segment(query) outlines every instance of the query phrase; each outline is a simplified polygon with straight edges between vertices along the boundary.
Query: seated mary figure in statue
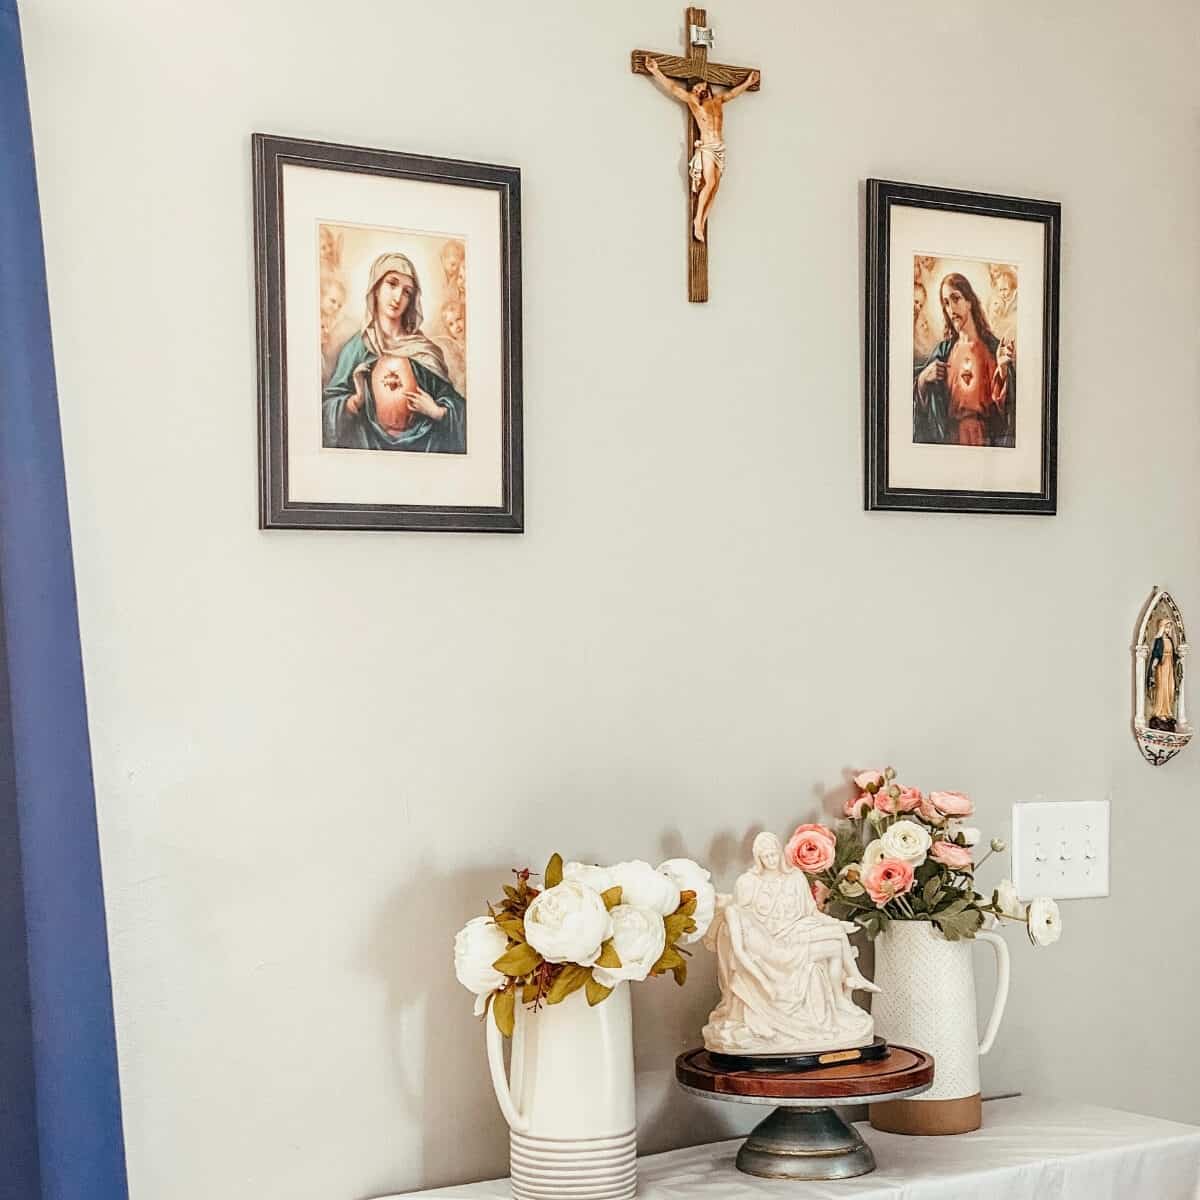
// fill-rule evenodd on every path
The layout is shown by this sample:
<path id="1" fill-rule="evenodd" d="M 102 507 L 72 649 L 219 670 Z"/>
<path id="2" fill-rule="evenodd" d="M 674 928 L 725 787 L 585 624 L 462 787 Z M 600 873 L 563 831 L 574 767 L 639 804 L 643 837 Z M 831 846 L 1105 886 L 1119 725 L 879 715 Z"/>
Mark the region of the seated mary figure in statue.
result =
<path id="1" fill-rule="evenodd" d="M 786 862 L 780 840 L 772 833 L 762 833 L 753 842 L 754 867 L 738 878 L 733 895 L 717 896 L 718 911 L 704 941 L 716 953 L 722 998 L 703 1030 L 704 1044 L 709 1051 L 742 1055 L 787 1055 L 860 1047 L 873 1041 L 873 1017 L 852 1001 L 853 990 L 879 990 L 861 975 L 846 933 L 856 926 L 819 912 L 805 875 Z"/>

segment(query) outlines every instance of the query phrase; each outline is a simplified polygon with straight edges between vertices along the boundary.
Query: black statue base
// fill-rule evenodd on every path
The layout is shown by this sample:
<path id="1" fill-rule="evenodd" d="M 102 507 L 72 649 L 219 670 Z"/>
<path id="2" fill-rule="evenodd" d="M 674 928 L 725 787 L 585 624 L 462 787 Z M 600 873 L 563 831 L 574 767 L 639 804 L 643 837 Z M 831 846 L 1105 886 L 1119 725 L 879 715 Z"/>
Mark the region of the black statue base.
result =
<path id="1" fill-rule="evenodd" d="M 763 1073 L 795 1073 L 844 1063 L 880 1060 L 887 1055 L 889 1047 L 884 1039 L 877 1037 L 870 1043 L 861 1047 L 801 1054 L 781 1055 L 736 1055 L 709 1051 L 709 1056 L 714 1066 L 722 1070 L 731 1071 Z"/>
<path id="2" fill-rule="evenodd" d="M 1149 719 L 1149 728 L 1162 731 L 1174 733 L 1177 732 L 1177 721 L 1173 718 L 1162 718 L 1154 716 Z"/>

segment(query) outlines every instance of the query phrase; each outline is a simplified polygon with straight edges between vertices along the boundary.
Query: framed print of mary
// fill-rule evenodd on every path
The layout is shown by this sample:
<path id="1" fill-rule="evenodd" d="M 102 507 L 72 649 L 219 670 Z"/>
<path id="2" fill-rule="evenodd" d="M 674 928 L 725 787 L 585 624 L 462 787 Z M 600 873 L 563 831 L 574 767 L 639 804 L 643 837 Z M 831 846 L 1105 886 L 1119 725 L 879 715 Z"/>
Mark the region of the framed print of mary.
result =
<path id="1" fill-rule="evenodd" d="M 867 184 L 866 375 L 866 507 L 870 509 L 1054 514 L 1056 507 L 1058 283 L 1060 208 L 1054 203 L 871 180 Z"/>
<path id="2" fill-rule="evenodd" d="M 523 525 L 521 423 L 520 177 L 517 169 L 254 135 L 255 224 L 259 320 L 260 527 L 521 532 Z"/>

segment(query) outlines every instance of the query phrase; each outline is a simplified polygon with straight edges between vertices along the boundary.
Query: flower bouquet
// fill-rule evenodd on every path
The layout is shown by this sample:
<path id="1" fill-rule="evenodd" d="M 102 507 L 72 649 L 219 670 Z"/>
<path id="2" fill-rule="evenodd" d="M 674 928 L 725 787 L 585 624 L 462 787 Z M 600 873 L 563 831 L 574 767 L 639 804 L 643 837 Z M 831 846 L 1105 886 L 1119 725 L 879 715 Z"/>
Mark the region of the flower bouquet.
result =
<path id="1" fill-rule="evenodd" d="M 809 878 L 818 907 L 837 917 L 855 922 L 873 939 L 894 920 L 929 921 L 950 941 L 974 937 L 990 918 L 1024 923 L 1033 944 L 1046 947 L 1059 939 L 1062 927 L 1058 907 L 1051 898 L 1036 898 L 1027 906 L 1021 904 L 1011 881 L 1003 879 L 988 898 L 975 890 L 975 872 L 991 855 L 1007 848 L 1001 839 L 992 839 L 989 850 L 975 862 L 975 848 L 982 837 L 979 830 L 962 823 L 974 813 L 970 799 L 960 792 L 934 791 L 927 794 L 896 782 L 896 772 L 890 767 L 883 771 L 866 771 L 854 777 L 858 792 L 845 804 L 845 820 L 834 830 L 816 823 L 798 826 L 785 848 L 789 860 Z"/>
<path id="2" fill-rule="evenodd" d="M 582 987 L 590 1006 L 603 1002 L 621 981 L 636 981 L 670 972 L 680 986 L 687 980 L 686 946 L 702 938 L 713 918 L 716 898 L 709 872 L 687 858 L 669 859 L 656 869 L 641 861 L 624 862 L 608 868 L 564 860 L 556 853 L 547 865 L 540 888 L 533 886 L 529 869 L 515 871 L 515 884 L 504 886 L 504 899 L 488 907 L 487 916 L 474 917 L 455 937 L 455 969 L 458 980 L 477 997 L 475 1015 L 483 1015 L 490 1006 L 497 1027 L 506 1037 L 512 1034 L 518 1001 L 535 1009 L 560 1003 Z"/>

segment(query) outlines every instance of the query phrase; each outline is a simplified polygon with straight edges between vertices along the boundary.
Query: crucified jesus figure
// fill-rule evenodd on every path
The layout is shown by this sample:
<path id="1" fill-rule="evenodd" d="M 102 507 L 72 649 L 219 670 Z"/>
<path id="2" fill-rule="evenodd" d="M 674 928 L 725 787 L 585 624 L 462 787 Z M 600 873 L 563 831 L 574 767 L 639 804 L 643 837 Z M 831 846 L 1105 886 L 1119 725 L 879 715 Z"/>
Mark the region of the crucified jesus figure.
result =
<path id="1" fill-rule="evenodd" d="M 689 165 L 692 192 L 696 195 L 693 235 L 698 242 L 705 242 L 708 217 L 725 169 L 726 149 L 723 139 L 723 106 L 756 85 L 759 79 L 759 71 L 752 71 L 741 83 L 719 93 L 703 78 L 696 81 L 688 91 L 662 73 L 655 58 L 647 55 L 645 59 L 646 67 L 653 79 L 667 93 L 687 106 L 695 122 L 700 135 L 694 144 L 694 152 Z"/>

